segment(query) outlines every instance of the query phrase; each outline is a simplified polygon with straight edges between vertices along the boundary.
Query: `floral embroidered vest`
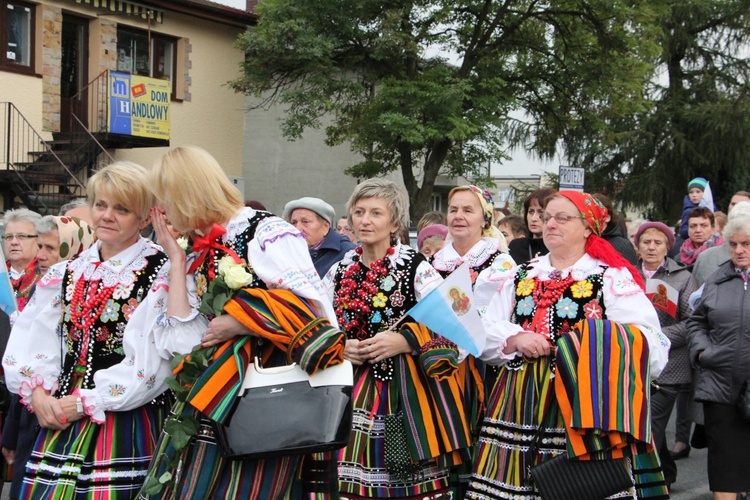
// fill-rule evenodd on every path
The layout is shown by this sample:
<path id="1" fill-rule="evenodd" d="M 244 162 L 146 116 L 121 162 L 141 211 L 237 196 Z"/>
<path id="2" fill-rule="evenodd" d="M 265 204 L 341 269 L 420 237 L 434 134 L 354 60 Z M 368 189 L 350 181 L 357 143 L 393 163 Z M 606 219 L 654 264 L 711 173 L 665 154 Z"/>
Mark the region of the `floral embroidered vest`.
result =
<path id="1" fill-rule="evenodd" d="M 354 339 L 361 339 L 370 338 L 394 324 L 410 309 L 417 303 L 414 286 L 418 265 L 426 258 L 411 248 L 402 246 L 394 269 L 393 262 L 388 259 L 388 273 L 376 284 L 377 290 L 370 303 L 371 311 L 367 316 L 364 325 L 356 331 L 346 331 L 347 338 Z M 393 359 L 387 359 L 372 366 L 375 377 L 381 380 L 391 380 L 393 371 Z M 335 275 L 334 298 L 334 304 L 338 296 L 341 280 L 348 266 L 342 263 L 338 265 Z M 364 281 L 367 269 L 363 264 L 359 273 L 351 278 L 357 282 Z M 349 321 L 351 311 L 344 311 L 343 315 Z"/>
<path id="2" fill-rule="evenodd" d="M 603 297 L 603 273 L 606 267 L 601 274 L 593 274 L 580 281 L 571 280 L 569 284 L 563 288 L 558 298 L 548 309 L 542 323 L 544 331 L 537 331 L 541 328 L 536 327 L 537 333 L 548 333 L 553 344 L 563 334 L 571 330 L 578 321 L 589 318 L 600 319 L 605 318 L 605 307 Z M 527 278 L 527 272 L 534 267 L 532 262 L 521 264 L 514 280 L 515 288 L 515 304 L 510 321 L 529 331 L 535 331 L 532 323 L 538 306 L 535 291 L 539 281 L 539 277 Z M 523 362 L 520 357 L 509 362 L 509 368 L 520 366 Z M 559 276 L 552 277 L 546 283 L 554 284 L 566 281 Z"/>
<path id="3" fill-rule="evenodd" d="M 89 329 L 89 336 L 85 334 L 73 324 L 70 313 L 73 287 L 73 273 L 68 265 L 63 276 L 64 291 L 62 332 L 64 339 L 66 353 L 62 371 L 59 377 L 58 396 L 70 394 L 80 384 L 81 388 L 90 389 L 94 388 L 93 376 L 98 370 L 108 368 L 124 360 L 123 342 L 123 334 L 127 323 L 136 308 L 147 295 L 158 272 L 168 259 L 165 253 L 160 251 L 145 258 L 146 266 L 135 272 L 136 280 L 131 287 L 118 287 L 106 304 L 101 314 L 93 323 Z"/>

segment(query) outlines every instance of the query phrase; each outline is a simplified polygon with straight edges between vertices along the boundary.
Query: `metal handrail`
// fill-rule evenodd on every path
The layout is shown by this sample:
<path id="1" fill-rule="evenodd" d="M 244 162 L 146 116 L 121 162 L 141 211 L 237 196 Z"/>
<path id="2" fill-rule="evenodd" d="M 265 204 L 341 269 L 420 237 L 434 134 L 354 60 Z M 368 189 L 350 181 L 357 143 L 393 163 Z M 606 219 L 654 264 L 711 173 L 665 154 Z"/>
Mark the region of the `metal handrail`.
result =
<path id="1" fill-rule="evenodd" d="M 87 130 L 93 128 L 96 133 L 106 131 L 107 127 L 106 115 L 108 102 L 106 89 L 108 74 L 108 70 L 104 70 L 99 75 L 89 82 L 70 98 L 72 104 L 79 108 L 71 111 L 70 131 L 75 127 L 74 115 L 78 122 L 85 123 L 89 122 L 88 118 L 93 116 L 96 121 L 96 127 L 83 127 Z M 87 111 L 86 121 L 82 120 L 83 108 Z M 87 103 L 86 109 L 81 107 L 80 104 L 84 99 Z M 88 106 L 90 100 L 94 107 Z M 91 111 L 93 107 L 93 113 Z"/>
<path id="2" fill-rule="evenodd" d="M 13 171 L 13 176 L 24 188 L 26 195 L 36 205 L 43 208 L 45 212 L 49 212 L 52 206 L 44 201 L 44 196 L 53 193 L 40 193 L 31 184 L 27 178 L 32 174 L 43 175 L 44 172 L 31 171 L 28 167 L 36 161 L 35 155 L 46 158 L 46 162 L 52 163 L 52 168 L 65 173 L 65 177 L 69 179 L 69 189 L 85 191 L 85 186 L 71 170 L 68 166 L 14 104 L 10 102 L 0 103 L 0 111 L 5 115 L 0 126 L 0 137 L 4 138 L 2 145 L 5 150 L 0 157 L 0 170 Z"/>
<path id="3" fill-rule="evenodd" d="M 52 155 L 57 161 L 76 181 L 80 187 L 84 187 L 83 185 L 68 168 L 51 147 L 42 137 L 39 133 L 28 121 L 13 103 L 10 102 L 0 103 L 0 105 L 6 104 L 8 108 L 6 126 L 6 151 L 5 159 L 6 169 L 18 163 L 25 163 L 20 161 L 24 155 L 26 160 L 30 159 L 28 155 L 29 151 L 39 151 L 39 149 L 20 149 L 16 147 L 12 147 L 12 143 L 18 143 L 18 141 L 13 141 L 13 137 L 23 140 L 27 135 L 24 130 L 20 130 L 16 127 L 17 134 L 12 134 L 14 121 L 12 115 L 16 115 L 22 122 L 21 126 L 25 125 L 26 129 L 32 133 L 32 139 L 35 139 L 39 145 L 43 145 L 46 153 Z M 13 155 L 13 152 L 20 153 L 21 157 Z"/>

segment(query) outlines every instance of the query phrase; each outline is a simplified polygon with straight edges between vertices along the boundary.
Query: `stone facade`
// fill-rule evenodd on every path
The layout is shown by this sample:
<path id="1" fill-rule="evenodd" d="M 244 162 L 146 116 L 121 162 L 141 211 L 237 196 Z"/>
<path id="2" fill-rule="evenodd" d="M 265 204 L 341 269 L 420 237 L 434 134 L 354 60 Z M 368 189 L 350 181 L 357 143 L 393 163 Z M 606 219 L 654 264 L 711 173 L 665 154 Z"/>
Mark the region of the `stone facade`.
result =
<path id="1" fill-rule="evenodd" d="M 60 110 L 61 100 L 60 96 L 61 80 L 62 9 L 56 6 L 44 5 L 43 10 L 43 35 L 42 39 L 43 47 L 42 51 L 43 59 L 42 63 L 43 93 L 42 97 L 43 105 L 43 131 L 60 131 Z"/>

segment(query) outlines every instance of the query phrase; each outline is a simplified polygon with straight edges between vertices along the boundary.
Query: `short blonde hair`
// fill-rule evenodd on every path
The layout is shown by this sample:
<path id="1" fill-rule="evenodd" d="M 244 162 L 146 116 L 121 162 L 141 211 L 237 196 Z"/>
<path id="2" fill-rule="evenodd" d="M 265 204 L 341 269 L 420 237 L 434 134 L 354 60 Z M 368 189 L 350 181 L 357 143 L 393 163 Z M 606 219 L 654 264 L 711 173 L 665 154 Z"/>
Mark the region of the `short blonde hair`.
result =
<path id="1" fill-rule="evenodd" d="M 244 200 L 238 189 L 232 184 L 219 164 L 206 150 L 195 146 L 184 146 L 172 149 L 160 157 L 151 168 L 148 175 L 149 185 L 157 199 L 165 205 L 172 223 L 176 222 L 180 229 L 193 233 L 196 229 L 202 229 L 215 223 L 221 224 L 230 219 L 244 207 Z"/>
<path id="2" fill-rule="evenodd" d="M 346 211 L 348 215 L 349 225 L 353 224 L 351 216 L 354 205 L 362 199 L 371 198 L 380 198 L 384 199 L 391 213 L 391 223 L 398 225 L 397 233 L 404 229 L 408 229 L 409 221 L 409 199 L 405 188 L 391 181 L 379 178 L 372 178 L 364 181 L 356 186 L 352 194 L 346 204 Z"/>
<path id="3" fill-rule="evenodd" d="M 147 184 L 147 171 L 144 167 L 129 161 L 117 161 L 96 172 L 89 180 L 87 184 L 87 195 L 89 206 L 93 207 L 97 197 L 105 193 L 112 197 L 113 201 L 136 213 L 141 220 L 148 219 L 150 210 L 154 205 L 154 198 Z"/>

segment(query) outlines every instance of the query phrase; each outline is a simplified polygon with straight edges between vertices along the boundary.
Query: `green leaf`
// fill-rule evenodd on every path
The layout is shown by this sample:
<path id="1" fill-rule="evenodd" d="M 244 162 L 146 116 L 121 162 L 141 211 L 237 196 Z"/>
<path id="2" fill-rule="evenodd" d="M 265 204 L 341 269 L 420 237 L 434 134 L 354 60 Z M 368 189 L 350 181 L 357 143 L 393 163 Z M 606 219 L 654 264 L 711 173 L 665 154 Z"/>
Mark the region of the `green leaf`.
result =
<path id="1" fill-rule="evenodd" d="M 160 480 L 154 477 L 150 476 L 145 482 L 143 487 L 143 491 L 147 496 L 156 495 L 160 493 L 163 489 L 163 485 Z"/>
<path id="2" fill-rule="evenodd" d="M 173 353 L 173 357 L 170 363 L 170 367 L 172 370 L 176 369 L 185 357 L 186 356 L 178 353 Z"/>
<path id="3" fill-rule="evenodd" d="M 171 388 L 175 394 L 176 397 L 180 400 L 186 398 L 189 393 L 189 388 L 181 384 L 173 377 L 168 377 L 166 381 L 167 386 Z"/>
<path id="4" fill-rule="evenodd" d="M 226 304 L 229 298 L 228 294 L 224 293 L 219 294 L 214 297 L 212 306 L 215 312 L 216 310 L 216 316 L 220 316 L 223 312 L 224 305 Z"/>
<path id="5" fill-rule="evenodd" d="M 215 316 L 213 307 L 212 306 L 212 296 L 205 294 L 203 297 L 201 304 L 198 309 L 199 312 L 205 315 L 210 316 Z"/>
<path id="6" fill-rule="evenodd" d="M 172 439 L 172 443 L 175 450 L 180 451 L 186 447 L 193 435 L 189 433 L 182 427 L 177 427 L 173 430 Z"/>
<path id="7" fill-rule="evenodd" d="M 160 476 L 158 480 L 160 484 L 164 484 L 170 481 L 173 477 L 171 472 L 167 471 Z"/>

